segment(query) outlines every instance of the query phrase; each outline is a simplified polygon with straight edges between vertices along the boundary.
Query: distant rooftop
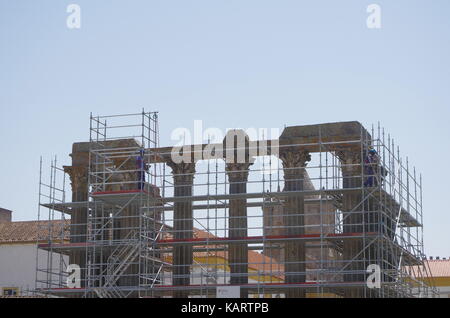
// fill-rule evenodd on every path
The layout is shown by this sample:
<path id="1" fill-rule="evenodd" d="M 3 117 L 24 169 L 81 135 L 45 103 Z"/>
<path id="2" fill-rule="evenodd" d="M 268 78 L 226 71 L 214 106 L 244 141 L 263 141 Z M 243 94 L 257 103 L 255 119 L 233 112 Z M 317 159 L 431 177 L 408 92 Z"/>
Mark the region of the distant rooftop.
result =
<path id="1" fill-rule="evenodd" d="M 16 222 L 0 222 L 0 244 L 17 243 L 35 243 L 38 241 L 48 237 L 48 226 L 51 224 L 47 221 L 20 221 Z M 52 222 L 54 237 L 56 240 L 61 237 L 61 231 L 65 230 L 65 236 L 68 237 L 69 225 L 70 220 L 61 221 L 57 220 Z"/>
<path id="2" fill-rule="evenodd" d="M 428 264 L 430 268 L 431 274 L 432 272 L 433 277 L 450 277 L 450 259 L 436 259 L 432 260 L 428 260 L 426 261 Z"/>

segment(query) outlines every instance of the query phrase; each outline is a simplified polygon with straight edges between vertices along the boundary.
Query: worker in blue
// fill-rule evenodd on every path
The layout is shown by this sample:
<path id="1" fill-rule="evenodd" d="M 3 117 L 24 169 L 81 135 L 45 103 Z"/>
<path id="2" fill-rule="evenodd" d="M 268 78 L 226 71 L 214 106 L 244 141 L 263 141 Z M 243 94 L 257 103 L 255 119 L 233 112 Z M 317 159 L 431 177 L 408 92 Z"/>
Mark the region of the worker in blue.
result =
<path id="1" fill-rule="evenodd" d="M 378 185 L 377 175 L 377 171 L 379 164 L 379 158 L 377 153 L 375 149 L 371 147 L 370 147 L 368 151 L 368 153 L 365 159 L 364 160 L 364 172 L 366 176 L 366 179 L 364 183 L 364 187 L 373 187 Z"/>
<path id="2" fill-rule="evenodd" d="M 145 184 L 145 175 L 149 168 L 149 166 L 146 161 L 145 156 L 145 149 L 141 148 L 137 157 L 136 158 L 136 168 L 137 172 L 138 188 L 140 190 L 144 190 Z"/>

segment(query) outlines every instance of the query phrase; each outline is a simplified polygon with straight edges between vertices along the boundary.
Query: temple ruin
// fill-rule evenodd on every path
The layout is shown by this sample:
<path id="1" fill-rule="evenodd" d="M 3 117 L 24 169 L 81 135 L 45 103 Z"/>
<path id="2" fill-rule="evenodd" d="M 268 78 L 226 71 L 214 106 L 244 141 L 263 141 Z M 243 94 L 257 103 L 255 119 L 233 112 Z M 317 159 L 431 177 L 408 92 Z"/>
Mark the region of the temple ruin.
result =
<path id="1" fill-rule="evenodd" d="M 68 274 L 63 268 L 37 268 L 39 280 L 35 290 L 42 294 L 65 297 L 215 297 L 228 286 L 239 287 L 239 297 L 416 297 L 431 294 L 433 289 L 411 271 L 420 266 L 422 275 L 428 275 L 424 266 L 422 196 L 422 179 L 400 155 L 391 136 L 378 126 L 369 130 L 356 121 L 285 127 L 278 139 L 252 141 L 241 129 L 227 132 L 233 142 L 186 145 L 180 148 L 159 146 L 158 114 L 144 112 L 120 116 L 91 116 L 90 141 L 73 143 L 71 165 L 60 168 L 53 161 L 49 184 L 50 194 L 40 199 L 41 214 L 50 220 L 69 219 L 70 225 L 57 240 L 51 239 L 38 247 L 48 251 L 48 257 L 67 255 L 70 263 L 80 266 L 79 286 L 70 289 L 65 282 Z M 369 149 L 375 149 L 379 160 L 375 163 L 366 161 Z M 379 285 L 368 283 L 368 278 L 374 272 L 379 279 Z M 70 181 L 70 188 L 62 180 L 66 175 Z M 133 124 L 121 122 L 114 124 L 118 120 L 132 120 Z"/>

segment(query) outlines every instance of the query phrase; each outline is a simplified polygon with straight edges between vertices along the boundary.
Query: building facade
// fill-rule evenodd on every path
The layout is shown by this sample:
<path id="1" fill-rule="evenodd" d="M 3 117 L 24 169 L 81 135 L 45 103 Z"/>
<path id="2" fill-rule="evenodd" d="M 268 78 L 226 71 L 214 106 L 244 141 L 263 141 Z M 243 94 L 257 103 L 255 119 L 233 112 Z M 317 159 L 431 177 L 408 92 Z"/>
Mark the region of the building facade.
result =
<path id="1" fill-rule="evenodd" d="M 40 239 L 47 234 L 49 222 L 27 221 L 13 222 L 11 216 L 11 211 L 2 209 L 0 213 L 0 291 L 2 296 L 7 297 L 11 297 L 33 296 L 36 283 L 36 279 L 41 280 L 46 280 L 46 277 L 36 277 L 37 259 L 41 259 L 39 266 L 42 268 L 48 265 L 43 262 L 44 257 L 38 257 L 37 253 L 46 253 L 45 251 L 37 249 L 37 245 Z M 52 260 L 55 266 L 62 260 L 67 263 L 67 257 L 60 254 L 54 254 Z M 53 225 L 55 229 L 61 228 L 62 224 L 56 221 Z M 52 273 L 47 274 L 52 276 Z"/>

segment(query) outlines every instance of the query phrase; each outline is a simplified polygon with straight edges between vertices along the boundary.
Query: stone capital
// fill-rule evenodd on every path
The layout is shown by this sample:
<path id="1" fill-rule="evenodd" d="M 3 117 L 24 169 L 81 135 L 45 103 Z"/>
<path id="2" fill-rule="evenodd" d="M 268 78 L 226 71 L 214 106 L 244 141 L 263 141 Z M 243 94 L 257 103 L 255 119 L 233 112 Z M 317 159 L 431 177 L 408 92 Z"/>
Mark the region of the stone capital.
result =
<path id="1" fill-rule="evenodd" d="M 87 193 L 88 171 L 87 167 L 83 166 L 63 166 L 64 170 L 69 176 L 71 181 L 72 191 L 81 191 L 85 190 Z"/>
<path id="2" fill-rule="evenodd" d="M 248 179 L 249 171 L 249 167 L 254 163 L 248 162 L 246 163 L 226 163 L 225 170 L 228 176 L 230 182 L 246 182 Z"/>
<path id="3" fill-rule="evenodd" d="M 281 158 L 285 176 L 294 176 L 303 173 L 304 169 L 309 161 L 311 160 L 311 156 L 309 152 L 305 150 L 298 147 L 292 147 L 285 147 L 280 150 L 279 158 Z"/>
<path id="4" fill-rule="evenodd" d="M 169 159 L 165 163 L 172 169 L 172 173 L 174 178 L 174 182 L 177 184 L 182 184 L 180 183 L 188 184 L 192 184 L 195 172 L 195 162 L 191 163 L 187 163 L 183 162 L 179 163 L 176 163 Z"/>
<path id="5" fill-rule="evenodd" d="M 356 149 L 342 149 L 334 151 L 336 155 L 340 161 L 343 175 L 357 175 L 361 173 L 361 154 L 360 150 Z"/>

